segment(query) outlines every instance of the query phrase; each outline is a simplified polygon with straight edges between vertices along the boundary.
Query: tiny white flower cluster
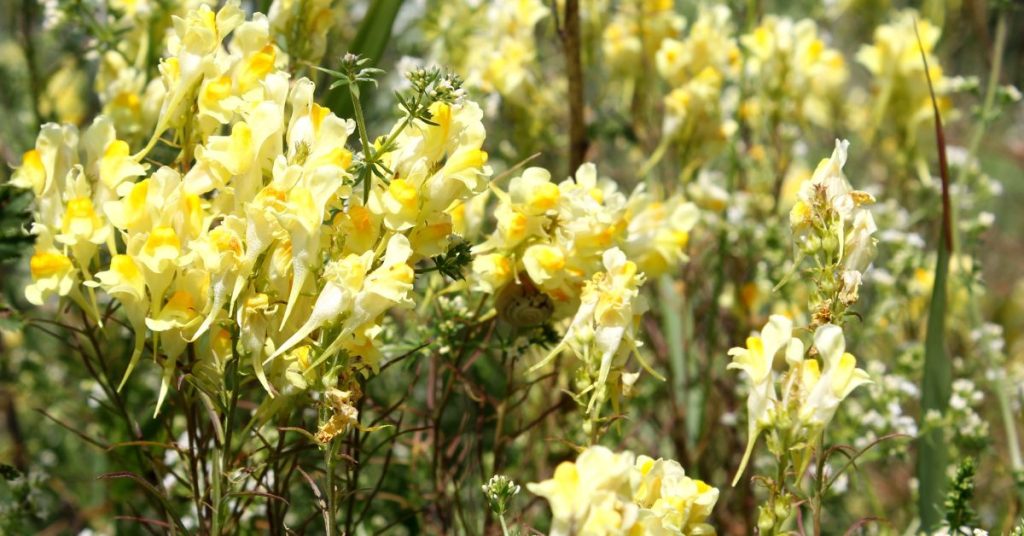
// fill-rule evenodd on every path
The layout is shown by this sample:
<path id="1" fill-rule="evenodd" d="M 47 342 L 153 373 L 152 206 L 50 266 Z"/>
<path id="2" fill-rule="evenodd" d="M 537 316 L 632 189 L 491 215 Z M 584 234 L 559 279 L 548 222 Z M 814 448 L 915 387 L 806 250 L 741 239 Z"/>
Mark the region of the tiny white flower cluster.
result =
<path id="1" fill-rule="evenodd" d="M 947 416 L 953 425 L 952 429 L 957 442 L 968 446 L 975 445 L 983 445 L 989 437 L 989 423 L 977 413 L 984 399 L 984 395 L 971 379 L 959 378 L 952 383 L 952 392 L 949 403 L 949 411 Z"/>
<path id="2" fill-rule="evenodd" d="M 484 484 L 481 487 L 489 506 L 493 512 L 499 515 L 503 514 L 506 510 L 510 500 L 521 491 L 521 486 L 517 484 L 510 478 L 504 475 L 495 474 Z"/>
<path id="3" fill-rule="evenodd" d="M 850 400 L 845 422 L 852 420 L 855 424 L 855 435 L 852 439 L 853 447 L 862 450 L 885 435 L 898 434 L 916 438 L 919 428 L 916 419 L 904 411 L 904 407 L 920 398 L 920 392 L 916 384 L 905 376 L 891 371 L 881 361 L 873 361 L 867 365 L 868 372 L 876 381 L 868 387 L 868 396 Z M 903 452 L 906 446 L 906 442 L 884 442 L 872 448 L 882 449 L 878 455 L 883 456 Z"/>

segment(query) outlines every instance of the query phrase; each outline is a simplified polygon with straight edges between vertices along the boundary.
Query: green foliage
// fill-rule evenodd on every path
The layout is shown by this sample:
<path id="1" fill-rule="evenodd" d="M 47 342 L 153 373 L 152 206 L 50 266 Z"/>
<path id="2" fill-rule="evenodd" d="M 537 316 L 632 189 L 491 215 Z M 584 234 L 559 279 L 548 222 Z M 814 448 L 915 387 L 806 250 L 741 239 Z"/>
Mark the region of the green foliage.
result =
<path id="1" fill-rule="evenodd" d="M 944 502 L 946 522 L 951 529 L 959 532 L 961 527 L 970 527 L 975 526 L 977 516 L 970 503 L 974 500 L 975 485 L 974 480 L 976 471 L 974 459 L 969 457 L 963 459 L 958 466 L 954 477 Z"/>
<path id="2" fill-rule="evenodd" d="M 19 259 L 28 245 L 32 243 L 32 238 L 25 230 L 26 226 L 31 220 L 29 209 L 32 198 L 30 193 L 17 190 L 7 185 L 0 185 L 0 263 L 10 262 Z"/>
<path id="3" fill-rule="evenodd" d="M 952 374 L 950 361 L 945 348 L 946 316 L 949 269 L 951 250 L 953 246 L 952 221 L 953 215 L 949 199 L 950 179 L 942 120 L 930 78 L 926 77 L 933 107 L 937 148 L 942 184 L 943 201 L 941 214 L 942 236 L 938 242 L 932 298 L 929 307 L 925 345 L 924 375 L 921 383 L 922 399 L 922 415 L 926 416 L 932 411 L 945 415 L 952 389 Z M 919 440 L 918 450 L 917 471 L 919 482 L 919 513 L 923 529 L 932 530 L 937 526 L 940 518 L 939 503 L 946 486 L 945 472 L 936 468 L 946 468 L 948 456 L 943 428 L 927 430 Z M 922 47 L 921 58 L 928 73 L 928 64 Z"/>
<path id="4" fill-rule="evenodd" d="M 460 239 L 455 241 L 443 255 L 436 256 L 431 259 L 435 266 L 429 268 L 420 270 L 421 273 L 427 271 L 437 271 L 444 276 L 454 280 L 464 279 L 464 272 L 468 266 L 472 263 L 473 256 L 471 251 L 472 245 L 465 241 Z"/>

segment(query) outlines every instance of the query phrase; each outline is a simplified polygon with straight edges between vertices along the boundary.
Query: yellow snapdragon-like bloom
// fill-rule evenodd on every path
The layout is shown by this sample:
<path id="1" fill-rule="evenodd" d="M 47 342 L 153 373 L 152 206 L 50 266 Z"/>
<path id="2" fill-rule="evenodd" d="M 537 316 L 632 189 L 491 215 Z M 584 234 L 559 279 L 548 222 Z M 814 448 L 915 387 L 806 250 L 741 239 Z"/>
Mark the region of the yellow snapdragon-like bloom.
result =
<path id="1" fill-rule="evenodd" d="M 699 209 L 692 203 L 686 202 L 678 195 L 663 201 L 656 201 L 642 189 L 638 189 L 630 198 L 627 217 L 628 223 L 623 249 L 627 256 L 636 262 L 641 272 L 652 278 L 669 273 L 688 259 L 685 253 L 691 231 L 699 220 Z"/>
<path id="2" fill-rule="evenodd" d="M 99 245 L 106 242 L 110 236 L 109 227 L 97 209 L 86 170 L 96 168 L 95 152 L 78 150 L 92 141 L 90 136 L 80 137 L 77 129 L 71 126 L 61 126 L 50 123 L 43 126 L 37 138 L 35 148 L 26 152 L 21 166 L 15 170 L 11 181 L 14 186 L 31 190 L 35 197 L 35 218 L 31 232 L 36 235 L 36 253 L 30 262 L 33 283 L 26 288 L 26 296 L 31 303 L 40 304 L 50 295 L 57 294 L 81 301 L 82 297 L 75 285 L 78 281 L 76 274 L 83 273 L 88 275 L 90 265 Z M 94 303 L 83 307 L 95 320 L 97 316 Z"/>
<path id="3" fill-rule="evenodd" d="M 139 361 L 141 357 L 146 339 L 146 331 L 145 318 L 150 303 L 146 293 L 146 280 L 139 266 L 130 255 L 118 254 L 111 258 L 109 269 L 99 272 L 95 275 L 96 282 L 86 282 L 87 285 L 100 287 L 108 294 L 119 301 L 125 312 L 134 333 L 134 341 L 133 352 L 126 370 L 118 389 L 121 389 Z"/>
<path id="4" fill-rule="evenodd" d="M 526 249 L 523 260 L 526 270 L 532 281 L 542 286 L 561 274 L 566 265 L 565 254 L 557 247 L 544 244 L 536 244 Z"/>
<path id="5" fill-rule="evenodd" d="M 78 131 L 74 126 L 48 123 L 43 125 L 36 140 L 35 148 L 24 153 L 22 165 L 12 174 L 12 185 L 32 190 L 41 206 L 39 211 L 44 220 L 37 222 L 56 227 L 54 203 L 64 204 L 60 196 L 66 183 L 65 179 L 70 170 L 78 161 Z"/>
<path id="6" fill-rule="evenodd" d="M 680 464 L 673 460 L 660 459 L 656 460 L 644 455 L 639 455 L 635 465 L 642 478 L 632 494 L 636 502 L 642 509 L 638 517 L 637 526 L 632 529 L 632 533 L 659 534 L 712 535 L 717 532 L 707 521 L 718 499 L 719 490 L 702 481 L 688 477 Z"/>
<path id="7" fill-rule="evenodd" d="M 625 226 L 625 198 L 611 181 L 598 179 L 596 169 L 592 164 L 584 164 L 577 172 L 575 180 L 568 179 L 557 184 L 551 182 L 550 173 L 540 168 L 530 168 L 511 180 L 507 192 L 493 188 L 500 202 L 494 211 L 497 222 L 497 230 L 482 243 L 473 248 L 478 255 L 496 252 L 512 262 L 515 284 L 537 288 L 550 299 L 555 301 L 563 316 L 574 309 L 585 280 L 601 269 L 601 255 L 623 239 Z M 489 265 L 479 263 L 478 268 L 487 269 Z M 481 273 L 481 278 L 490 278 L 491 274 Z"/>
<path id="8" fill-rule="evenodd" d="M 25 292 L 26 300 L 35 305 L 42 305 L 49 296 L 53 295 L 66 296 L 73 292 L 77 281 L 76 270 L 70 259 L 54 247 L 46 231 L 41 231 L 37 240 L 35 253 L 31 256 L 29 264 L 32 283 L 26 287 Z"/>
<path id="9" fill-rule="evenodd" d="M 134 138 L 141 134 L 144 127 L 145 117 L 143 100 L 147 81 L 145 73 L 129 62 L 124 54 L 111 50 L 104 53 L 100 58 L 94 88 L 103 106 L 103 114 L 111 119 L 113 125 L 124 136 Z"/>
<path id="10" fill-rule="evenodd" d="M 529 97 L 538 80 L 538 73 L 534 72 L 537 61 L 537 49 L 534 35 L 537 24 L 551 13 L 548 5 L 541 0 L 512 0 L 505 2 L 480 3 L 464 1 L 445 3 L 437 19 L 438 42 L 443 43 L 448 35 L 466 35 L 463 39 L 446 47 L 438 47 L 436 55 L 466 77 L 466 88 L 497 95 L 512 102 L 526 106 L 531 104 Z"/>
<path id="11" fill-rule="evenodd" d="M 862 45 L 855 58 L 873 75 L 872 88 L 873 100 L 865 125 L 869 139 L 879 133 L 895 136 L 896 144 L 882 144 L 883 147 L 898 146 L 900 151 L 916 151 L 920 133 L 930 128 L 933 116 L 932 103 L 921 52 L 928 60 L 928 76 L 934 87 L 940 112 L 951 111 L 952 104 L 950 97 L 953 82 L 944 75 L 942 66 L 933 52 L 942 30 L 910 9 L 897 14 L 892 22 L 876 27 L 872 44 Z"/>
<path id="12" fill-rule="evenodd" d="M 635 331 L 638 318 L 646 309 L 646 304 L 638 290 L 644 279 L 634 262 L 628 260 L 621 250 L 614 248 L 606 251 L 603 256 L 604 272 L 597 273 L 585 285 L 581 295 L 579 308 L 572 320 L 563 340 L 547 357 L 530 370 L 535 370 L 544 365 L 565 349 L 570 350 L 581 362 L 581 368 L 592 383 L 586 390 L 592 391 L 586 410 L 590 423 L 599 420 L 601 406 L 611 393 L 615 407 L 623 390 L 635 380 L 635 374 L 625 373 L 625 364 L 631 354 L 639 355 L 637 348 L 640 344 Z"/>
<path id="13" fill-rule="evenodd" d="M 99 244 L 105 242 L 109 230 L 95 210 L 91 197 L 81 196 L 69 200 L 62 221 L 61 230 L 62 234 L 59 238 L 70 245 L 83 241 Z"/>
<path id="14" fill-rule="evenodd" d="M 672 86 L 682 86 L 689 80 L 708 70 L 730 76 L 736 73 L 740 59 L 738 47 L 732 33 L 731 14 L 727 6 L 703 7 L 693 24 L 685 31 L 682 39 L 666 38 L 660 44 L 655 57 L 658 73 Z"/>
<path id="15" fill-rule="evenodd" d="M 318 297 L 308 320 L 269 357 L 273 359 L 293 347 L 318 328 L 328 322 L 341 320 L 341 331 L 324 352 L 325 356 L 339 351 L 350 338 L 362 336 L 373 327 L 372 323 L 389 308 L 398 305 L 409 305 L 408 294 L 412 289 L 413 269 L 407 264 L 412 252 L 407 238 L 400 234 L 396 234 L 390 239 L 381 265 L 371 272 L 372 251 L 360 256 L 353 255 L 331 264 L 325 269 L 326 285 Z"/>
<path id="16" fill-rule="evenodd" d="M 872 195 L 864 191 L 854 190 L 844 175 L 842 169 L 846 161 L 849 142 L 837 139 L 833 153 L 829 159 L 823 159 L 809 178 L 800 184 L 797 200 L 789 212 L 790 223 L 799 243 L 812 251 L 827 246 L 833 259 L 837 259 L 836 266 L 841 287 L 839 298 L 843 303 L 849 305 L 856 301 L 863 273 L 874 259 L 877 239 L 873 236 L 877 229 L 872 214 L 866 207 L 876 201 Z"/>
<path id="17" fill-rule="evenodd" d="M 474 283 L 474 289 L 486 292 L 493 293 L 510 282 L 513 276 L 512 263 L 508 257 L 500 253 L 475 255 L 471 269 L 475 276 Z"/>
<path id="18" fill-rule="evenodd" d="M 806 121 L 825 127 L 833 125 L 839 115 L 841 91 L 849 77 L 846 61 L 839 51 L 828 47 L 819 34 L 816 24 L 810 19 L 794 20 L 783 17 L 768 16 L 750 33 L 739 39 L 749 54 L 746 65 L 746 76 L 754 89 L 754 96 L 743 105 L 745 120 L 762 129 L 770 117 L 779 117 L 795 123 Z"/>
<path id="19" fill-rule="evenodd" d="M 120 193 L 122 185 L 145 173 L 147 168 L 130 157 L 128 143 L 122 140 L 112 139 L 107 143 L 99 163 L 99 178 L 103 185 L 111 191 Z"/>
<path id="20" fill-rule="evenodd" d="M 761 335 L 747 338 L 747 348 L 733 348 L 728 351 L 733 360 L 727 368 L 741 370 L 748 376 L 750 390 L 747 401 L 748 419 L 748 442 L 740 468 L 737 473 L 735 484 L 749 459 L 758 436 L 763 429 L 770 425 L 769 415 L 776 398 L 774 379 L 772 370 L 776 353 L 789 346 L 792 334 L 792 320 L 780 315 L 773 315 L 761 331 Z"/>
<path id="21" fill-rule="evenodd" d="M 836 140 L 835 148 L 830 158 L 821 160 L 810 178 L 801 183 L 798 195 L 798 200 L 791 210 L 790 221 L 795 227 L 813 224 L 816 218 L 820 220 L 832 213 L 843 222 L 851 222 L 858 207 L 874 202 L 874 197 L 865 192 L 853 190 L 842 171 L 847 159 L 849 142 L 845 140 Z"/>
<path id="22" fill-rule="evenodd" d="M 552 479 L 537 483 L 527 484 L 527 488 L 533 493 L 548 500 L 553 516 L 550 534 L 554 536 L 583 533 L 592 534 L 614 534 L 630 527 L 635 521 L 639 508 L 631 500 L 632 490 L 637 476 L 634 465 L 634 456 L 631 452 L 615 453 L 605 447 L 595 446 L 587 449 L 578 456 L 575 462 L 562 462 L 556 469 Z"/>
<path id="23" fill-rule="evenodd" d="M 22 164 L 14 173 L 11 181 L 14 186 L 24 188 L 32 189 L 35 195 L 39 196 L 44 192 L 47 187 L 47 173 L 43 163 L 41 153 L 36 149 L 32 149 L 23 153 L 22 160 Z"/>
<path id="24" fill-rule="evenodd" d="M 738 71 L 739 49 L 734 38 L 730 12 L 726 6 L 702 8 L 696 20 L 681 38 L 667 38 L 660 42 L 655 59 L 655 64 L 660 75 L 671 87 L 663 100 L 666 112 L 664 130 L 668 136 L 679 138 L 690 147 L 699 144 L 702 148 L 692 148 L 691 154 L 702 155 L 719 146 L 735 129 L 734 122 L 727 118 L 728 110 L 722 105 L 728 100 L 721 98 L 725 85 Z"/>
<path id="25" fill-rule="evenodd" d="M 632 76 L 641 75 L 641 66 L 650 62 L 665 38 L 675 37 L 681 32 L 686 22 L 684 18 L 676 12 L 674 4 L 671 0 L 641 0 L 622 3 L 605 26 L 602 37 L 602 50 L 605 60 L 614 71 Z"/>
<path id="26" fill-rule="evenodd" d="M 550 535 L 555 536 L 576 534 L 601 535 L 646 534 L 683 534 L 704 535 L 715 534 L 715 530 L 706 521 L 718 499 L 718 490 L 701 481 L 686 476 L 678 462 L 635 455 L 628 451 L 616 453 L 602 446 L 593 446 L 582 451 L 574 462 L 562 462 L 556 469 L 552 478 L 543 482 L 526 484 L 529 491 L 547 499 L 553 515 Z"/>
<path id="27" fill-rule="evenodd" d="M 209 286 L 209 275 L 201 270 L 188 270 L 176 277 L 173 286 L 168 289 L 167 297 L 158 310 L 151 310 L 145 321 L 147 327 L 153 332 L 155 340 L 159 340 L 163 356 L 161 384 L 157 399 L 155 413 L 159 412 L 168 393 L 178 360 L 192 337 L 202 322 Z"/>
<path id="28" fill-rule="evenodd" d="M 416 122 L 396 136 L 397 149 L 385 156 L 385 161 L 395 174 L 388 185 L 382 184 L 371 193 L 367 208 L 372 212 L 383 214 L 385 227 L 393 231 L 405 231 L 415 228 L 420 230 L 412 235 L 415 256 L 434 256 L 446 250 L 452 226 L 451 208 L 460 202 L 480 193 L 486 188 L 486 177 L 492 173 L 487 164 L 487 154 L 481 149 L 484 137 L 481 108 L 471 101 L 453 104 L 439 102 L 432 105 L 430 111 L 434 125 Z"/>
<path id="29" fill-rule="evenodd" d="M 842 401 L 856 388 L 871 381 L 865 370 L 857 368 L 854 356 L 846 352 L 842 328 L 832 324 L 819 325 L 813 336 L 814 349 L 824 367 L 813 357 L 808 357 L 802 340 L 792 337 L 792 321 L 780 315 L 773 315 L 757 337 L 748 338 L 746 348 L 732 348 L 728 354 L 734 358 L 727 368 L 742 370 L 747 377 L 749 386 L 748 402 L 748 445 L 732 485 L 737 484 L 747 464 L 759 433 L 780 426 L 794 427 L 793 431 L 786 435 L 808 442 L 829 424 Z M 783 352 L 789 370 L 778 379 L 773 371 L 775 354 Z M 776 381 L 781 395 L 777 395 Z"/>
<path id="30" fill-rule="evenodd" d="M 633 266 L 643 272 L 649 269 L 658 275 L 676 268 L 687 259 L 684 251 L 697 216 L 697 208 L 675 196 L 666 203 L 638 188 L 628 200 L 611 180 L 599 179 L 595 165 L 585 164 L 577 170 L 575 178 L 553 183 L 549 172 L 541 168 L 529 168 L 510 180 L 506 190 L 491 186 L 499 202 L 493 211 L 497 225 L 493 233 L 473 248 L 476 258 L 472 266 L 472 288 L 495 294 L 502 319 L 518 317 L 532 325 L 550 318 L 555 320 L 576 314 L 588 280 L 606 269 L 605 256 L 613 249 L 625 251 Z M 524 305 L 533 312 L 524 316 L 507 309 L 521 310 Z"/>
<path id="31" fill-rule="evenodd" d="M 818 351 L 824 366 L 820 373 L 816 360 L 804 360 L 801 364 L 813 363 L 801 377 L 802 389 L 798 391 L 804 395 L 800 404 L 800 418 L 809 427 L 824 427 L 831 421 L 840 403 L 857 387 L 871 382 L 870 378 L 864 370 L 856 367 L 857 363 L 856 358 L 845 350 L 845 341 L 841 327 L 829 324 L 818 328 L 814 335 L 814 346 Z"/>

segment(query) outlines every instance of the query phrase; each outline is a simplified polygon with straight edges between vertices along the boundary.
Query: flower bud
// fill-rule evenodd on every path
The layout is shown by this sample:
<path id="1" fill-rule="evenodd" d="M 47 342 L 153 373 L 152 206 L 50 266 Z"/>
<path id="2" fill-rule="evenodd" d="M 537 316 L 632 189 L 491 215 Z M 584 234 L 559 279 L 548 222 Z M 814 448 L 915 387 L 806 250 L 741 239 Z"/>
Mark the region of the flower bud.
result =
<path id="1" fill-rule="evenodd" d="M 804 252 L 808 254 L 812 254 L 818 251 L 821 247 L 822 243 L 820 238 L 816 236 L 812 235 L 809 236 L 802 242 L 801 247 Z"/>
<path id="2" fill-rule="evenodd" d="M 829 255 L 833 255 L 837 251 L 838 247 L 838 238 L 834 234 L 830 234 L 821 240 L 821 247 L 824 252 Z"/>
<path id="3" fill-rule="evenodd" d="M 760 506 L 757 524 L 760 533 L 770 533 L 775 524 L 776 518 L 771 509 Z"/>
<path id="4" fill-rule="evenodd" d="M 791 509 L 789 501 L 784 498 L 779 500 L 774 503 L 774 517 L 777 519 L 784 520 L 788 518 L 790 514 Z"/>

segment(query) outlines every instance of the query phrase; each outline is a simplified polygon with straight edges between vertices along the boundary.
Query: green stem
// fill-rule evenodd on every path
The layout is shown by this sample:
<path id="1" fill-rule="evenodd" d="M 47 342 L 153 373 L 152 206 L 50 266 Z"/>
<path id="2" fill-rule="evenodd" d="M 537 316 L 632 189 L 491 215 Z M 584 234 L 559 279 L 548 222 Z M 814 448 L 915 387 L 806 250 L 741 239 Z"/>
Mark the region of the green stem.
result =
<path id="1" fill-rule="evenodd" d="M 1024 486 L 1019 485 L 1024 479 L 1024 460 L 1021 452 L 1016 425 L 1016 417 L 1008 393 L 1012 388 L 1008 379 L 1005 376 L 995 383 L 997 397 L 1002 415 L 1003 422 L 1006 433 L 1011 465 L 1016 489 L 1019 499 L 1024 503 Z"/>
<path id="2" fill-rule="evenodd" d="M 782 456 L 776 465 L 776 473 L 775 480 L 770 487 L 770 495 L 766 505 L 771 511 L 773 523 L 770 534 L 776 536 L 784 533 L 783 531 L 786 519 L 781 519 L 776 515 L 778 502 L 786 495 L 785 475 L 788 464 L 788 457 Z M 765 506 L 760 507 L 765 509 Z"/>
<path id="3" fill-rule="evenodd" d="M 219 536 L 221 533 L 221 514 L 223 466 L 225 450 L 222 448 L 217 448 L 212 461 L 212 510 L 211 533 L 214 536 Z"/>
<path id="4" fill-rule="evenodd" d="M 336 536 L 336 524 L 335 513 L 336 509 L 334 487 L 334 442 L 332 441 L 327 444 L 325 451 L 326 479 L 327 510 L 325 513 L 326 536 Z M 358 104 L 356 106 L 358 110 Z"/>
<path id="5" fill-rule="evenodd" d="M 363 111 L 361 106 L 358 82 L 354 80 L 350 80 L 348 86 L 358 130 L 366 167 L 364 171 L 365 174 L 363 188 L 363 199 L 364 205 L 368 200 L 373 172 L 373 163 L 376 156 L 371 156 L 371 149 L 368 137 Z"/>
<path id="6" fill-rule="evenodd" d="M 821 532 L 821 509 L 824 493 L 825 493 L 824 484 L 826 478 L 824 474 L 826 458 L 823 454 L 824 436 L 824 431 L 818 436 L 816 453 L 817 459 L 815 478 L 815 493 L 812 501 L 814 530 L 814 536 L 820 536 Z"/>
<path id="7" fill-rule="evenodd" d="M 581 54 L 580 9 L 579 0 L 564 0 L 564 12 L 565 18 L 562 39 L 566 63 L 566 69 L 568 81 L 569 119 L 569 176 L 574 178 L 575 172 L 583 163 L 588 148 L 588 144 L 584 114 L 585 102 L 584 88 L 585 84 Z"/>
<path id="8" fill-rule="evenodd" d="M 504 515 L 499 513 L 498 517 L 499 521 L 502 531 L 503 536 L 509 536 L 509 531 L 506 523 L 504 519 Z"/>

